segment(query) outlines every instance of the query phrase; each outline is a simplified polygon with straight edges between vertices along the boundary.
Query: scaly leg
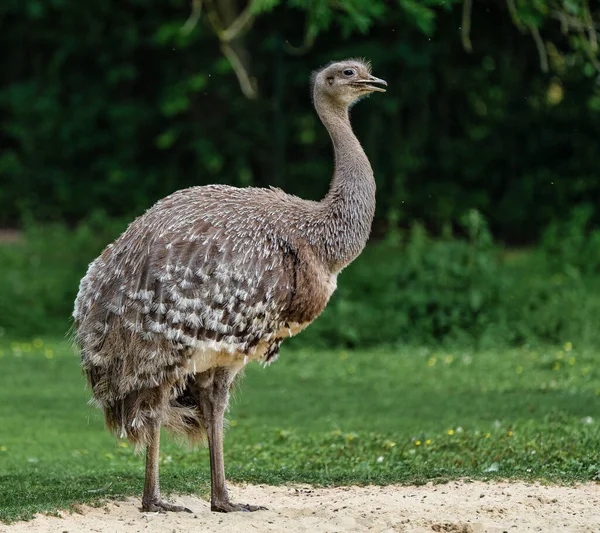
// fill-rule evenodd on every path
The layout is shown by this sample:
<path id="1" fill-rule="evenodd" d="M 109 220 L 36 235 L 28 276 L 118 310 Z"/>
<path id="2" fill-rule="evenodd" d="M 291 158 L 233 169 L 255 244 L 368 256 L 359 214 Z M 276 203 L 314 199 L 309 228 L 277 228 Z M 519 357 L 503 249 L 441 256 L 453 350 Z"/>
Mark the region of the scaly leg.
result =
<path id="1" fill-rule="evenodd" d="M 211 477 L 211 510 L 218 512 L 249 511 L 265 510 L 265 507 L 245 504 L 234 504 L 230 502 L 225 477 L 223 451 L 223 420 L 229 397 L 229 389 L 236 374 L 229 369 L 220 367 L 211 371 L 202 384 L 202 389 L 200 397 L 200 404 L 207 431 L 210 455 Z"/>
<path id="2" fill-rule="evenodd" d="M 168 511 L 181 512 L 192 512 L 191 510 L 181 506 L 176 506 L 165 502 L 161 499 L 159 483 L 159 462 L 160 440 L 160 424 L 155 421 L 152 431 L 152 436 L 146 450 L 146 462 L 144 491 L 142 499 L 142 510 L 152 512 L 164 512 Z"/>

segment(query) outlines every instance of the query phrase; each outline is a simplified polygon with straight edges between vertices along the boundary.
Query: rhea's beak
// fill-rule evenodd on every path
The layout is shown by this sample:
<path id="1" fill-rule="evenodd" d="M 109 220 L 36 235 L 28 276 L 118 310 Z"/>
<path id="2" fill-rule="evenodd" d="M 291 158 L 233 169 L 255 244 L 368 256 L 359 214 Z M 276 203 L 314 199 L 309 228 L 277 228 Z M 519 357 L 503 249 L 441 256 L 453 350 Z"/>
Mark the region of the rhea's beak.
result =
<path id="1" fill-rule="evenodd" d="M 362 80 L 359 82 L 362 87 L 370 91 L 381 92 L 386 92 L 385 88 L 379 86 L 377 85 L 381 85 L 387 87 L 388 83 L 384 80 L 371 75 L 369 75 L 369 78 L 365 80 Z"/>

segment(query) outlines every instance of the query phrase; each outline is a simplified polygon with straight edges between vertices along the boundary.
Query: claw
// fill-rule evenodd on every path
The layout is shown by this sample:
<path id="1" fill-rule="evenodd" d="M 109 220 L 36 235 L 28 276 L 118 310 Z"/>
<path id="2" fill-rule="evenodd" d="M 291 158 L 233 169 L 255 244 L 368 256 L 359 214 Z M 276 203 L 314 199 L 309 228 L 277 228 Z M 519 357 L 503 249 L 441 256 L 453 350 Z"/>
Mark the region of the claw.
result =
<path id="1" fill-rule="evenodd" d="M 253 512 L 261 510 L 267 510 L 267 508 L 263 506 L 257 506 L 246 504 L 233 504 L 229 502 L 225 502 L 223 503 L 215 503 L 211 504 L 211 510 L 215 512 L 221 512 L 225 513 L 232 512 Z"/>
<path id="2" fill-rule="evenodd" d="M 148 512 L 157 512 L 161 513 L 172 512 L 182 512 L 193 513 L 193 511 L 188 508 L 181 506 L 173 505 L 163 501 L 159 499 L 159 501 L 146 502 L 142 502 L 142 510 Z"/>

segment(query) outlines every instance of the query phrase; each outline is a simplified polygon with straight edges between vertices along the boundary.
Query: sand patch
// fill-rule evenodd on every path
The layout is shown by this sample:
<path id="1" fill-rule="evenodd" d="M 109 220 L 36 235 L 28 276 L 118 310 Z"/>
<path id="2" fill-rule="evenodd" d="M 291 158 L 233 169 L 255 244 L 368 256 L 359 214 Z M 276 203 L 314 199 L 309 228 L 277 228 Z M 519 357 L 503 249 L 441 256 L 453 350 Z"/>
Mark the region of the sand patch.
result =
<path id="1" fill-rule="evenodd" d="M 97 508 L 82 506 L 77 513 L 62 512 L 62 517 L 38 516 L 32 521 L 0 526 L 1 533 L 88 533 L 176 533 L 190 531 L 209 533 L 285 532 L 336 533 L 362 532 L 377 533 L 466 533 L 541 532 L 545 533 L 600 532 L 600 484 L 588 483 L 575 486 L 544 486 L 536 483 L 510 482 L 468 482 L 460 481 L 441 485 L 407 486 L 314 488 L 306 486 L 230 486 L 232 501 L 264 505 L 270 510 L 253 513 L 212 514 L 207 502 L 196 496 L 184 495 L 169 499 L 193 510 L 194 514 L 180 513 L 158 514 L 139 512 L 140 498 L 132 498 L 119 502 L 110 502 Z"/>

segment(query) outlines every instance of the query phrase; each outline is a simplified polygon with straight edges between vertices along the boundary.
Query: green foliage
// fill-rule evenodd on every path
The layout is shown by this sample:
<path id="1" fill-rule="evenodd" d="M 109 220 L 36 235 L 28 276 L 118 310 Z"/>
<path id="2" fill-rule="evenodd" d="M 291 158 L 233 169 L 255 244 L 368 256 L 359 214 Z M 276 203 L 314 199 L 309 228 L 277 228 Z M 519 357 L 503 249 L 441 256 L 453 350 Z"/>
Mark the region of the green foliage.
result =
<path id="1" fill-rule="evenodd" d="M 545 480 L 569 482 L 599 479 L 600 457 L 597 444 L 600 437 L 600 377 L 596 352 L 574 347 L 474 352 L 462 350 L 448 351 L 408 347 L 397 350 L 343 351 L 283 350 L 281 359 L 267 369 L 250 364 L 229 413 L 230 427 L 225 443 L 227 477 L 234 482 L 274 483 L 361 484 L 420 483 L 460 478 Z M 143 484 L 143 454 L 135 456 L 129 446 L 116 442 L 104 428 L 101 413 L 87 404 L 91 392 L 84 389 L 79 364 L 68 343 L 36 338 L 26 342 L 0 342 L 0 520 L 30 517 L 32 513 L 70 507 L 71 503 L 128 495 L 140 497 Z M 163 438 L 161 450 L 161 484 L 164 491 L 205 493 L 209 483 L 207 450 L 190 451 Z"/>
<path id="2" fill-rule="evenodd" d="M 559 343 L 570 340 L 597 345 L 600 341 L 596 317 L 600 315 L 600 299 L 597 295 L 600 279 L 589 263 L 580 260 L 569 263 L 557 257 L 553 249 L 523 252 L 504 252 L 494 246 L 485 220 L 474 210 L 462 219 L 461 238 L 449 236 L 434 240 L 418 223 L 398 242 L 388 241 L 372 246 L 338 278 L 339 288 L 325 313 L 295 342 L 331 346 L 342 345 L 352 347 L 413 343 L 422 344 L 461 342 L 479 346 L 502 345 L 519 345 L 523 343 Z M 587 238 L 572 229 L 572 240 L 563 235 L 559 241 L 565 255 L 576 249 L 586 248 Z"/>
<path id="3" fill-rule="evenodd" d="M 2 275 L 0 282 L 0 332 L 29 338 L 34 331 L 38 334 L 60 334 L 67 330 L 79 281 L 86 272 L 88 263 L 99 254 L 108 242 L 112 241 L 124 227 L 122 223 L 110 221 L 100 214 L 96 214 L 85 223 L 71 230 L 58 223 L 40 227 L 30 222 L 26 224 L 26 240 L 13 244 L 0 246 L 0 271 Z"/>
<path id="4" fill-rule="evenodd" d="M 474 2 L 471 35 L 473 54 L 462 50 L 457 28 L 462 27 L 462 3 L 451 1 L 382 1 L 253 1 L 254 26 L 233 43 L 250 75 L 258 81 L 259 97 L 251 102 L 242 95 L 232 64 L 223 56 L 217 37 L 204 17 L 190 33 L 181 31 L 189 12 L 189 1 L 167 0 L 149 8 L 147 2 L 96 1 L 82 10 L 79 0 L 10 0 L 0 4 L 1 42 L 4 55 L 0 67 L 0 225 L 17 225 L 24 214 L 40 221 L 59 220 L 74 224 L 100 208 L 112 217 L 135 216 L 174 189 L 220 181 L 240 186 L 272 184 L 307 198 L 322 197 L 331 174 L 330 140 L 311 109 L 307 86 L 310 71 L 331 59 L 362 55 L 372 59 L 374 72 L 389 82 L 388 92 L 359 105 L 353 113 L 354 126 L 373 163 L 380 190 L 376 224 L 384 227 L 394 214 L 397 225 L 408 227 L 416 217 L 436 234 L 471 207 L 487 214 L 493 234 L 502 240 L 519 243 L 534 241 L 549 222 L 563 220 L 570 208 L 600 194 L 596 138 L 600 137 L 600 109 L 592 34 L 574 27 L 587 19 L 589 2 L 516 2 L 516 14 L 509 14 L 505 3 Z M 547 47 L 550 75 L 541 72 L 538 50 L 529 33 L 537 26 Z M 569 34 L 565 38 L 557 22 L 564 14 Z M 595 204 L 591 222 L 596 225 L 600 217 Z M 596 8 L 588 15 L 597 20 Z"/>
<path id="5" fill-rule="evenodd" d="M 543 236 L 542 245 L 549 262 L 556 271 L 576 277 L 582 275 L 595 275 L 600 274 L 600 231 L 591 227 L 591 220 L 595 209 L 588 204 L 575 209 L 571 213 L 569 218 L 563 222 L 555 222 L 546 229 Z"/>
<path id="6" fill-rule="evenodd" d="M 495 252 L 491 247 L 491 239 L 484 221 L 476 211 L 464 220 L 465 229 L 469 232 L 470 241 L 451 238 L 436 240 L 431 238 L 421 224 L 416 224 L 400 243 L 384 243 L 367 252 L 367 258 L 352 266 L 339 278 L 339 292 L 332 304 L 332 310 L 315 326 L 323 331 L 323 336 L 332 339 L 329 328 L 336 327 L 338 342 L 353 345 L 403 342 L 438 341 L 448 337 L 478 338 L 487 318 L 481 311 L 496 305 L 498 288 L 492 281 L 497 279 L 498 266 L 495 261 Z"/>
<path id="7" fill-rule="evenodd" d="M 569 223 L 548 229 L 542 249 L 527 251 L 504 251 L 493 242 L 486 220 L 476 211 L 469 211 L 457 224 L 454 233 L 448 228 L 442 238 L 434 238 L 418 223 L 408 231 L 391 233 L 385 241 L 369 245 L 365 252 L 338 277 L 338 289 L 322 316 L 291 343 L 324 347 L 362 347 L 411 343 L 430 345 L 458 342 L 473 346 L 511 346 L 523 344 L 577 342 L 600 346 L 600 332 L 597 327 L 597 318 L 600 314 L 600 278 L 598 233 L 583 228 L 589 220 L 589 211 L 575 210 Z M 29 222 L 24 242 L 0 247 L 0 327 L 12 337 L 28 338 L 33 334 L 54 334 L 66 332 L 79 282 L 92 259 L 125 228 L 125 223 L 109 220 L 103 215 L 96 215 L 70 231 L 59 223 L 41 227 Z"/>

